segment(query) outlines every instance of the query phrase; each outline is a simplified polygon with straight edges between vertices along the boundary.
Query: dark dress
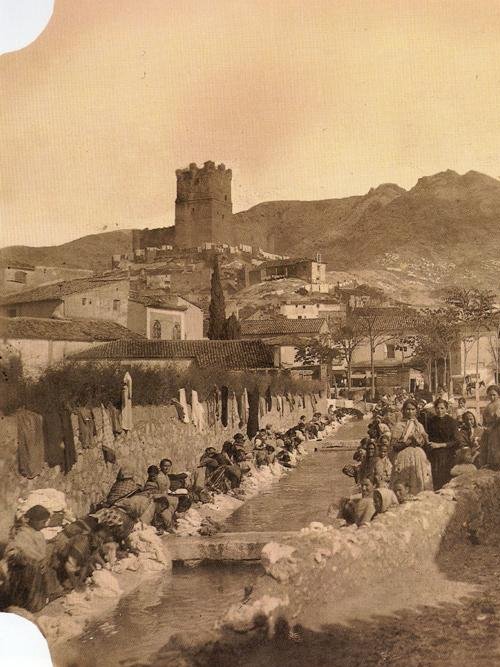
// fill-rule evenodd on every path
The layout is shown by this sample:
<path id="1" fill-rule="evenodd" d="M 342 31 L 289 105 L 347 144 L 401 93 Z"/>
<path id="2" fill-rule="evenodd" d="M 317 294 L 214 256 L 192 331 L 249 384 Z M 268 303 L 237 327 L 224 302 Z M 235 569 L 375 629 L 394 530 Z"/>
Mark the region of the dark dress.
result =
<path id="1" fill-rule="evenodd" d="M 459 445 L 458 430 L 458 424 L 455 419 L 448 415 L 441 417 L 434 415 L 429 418 L 427 428 L 428 436 L 430 442 L 439 443 L 446 443 L 446 447 L 438 449 L 433 449 L 429 448 L 427 452 L 431 464 L 434 490 L 438 490 L 451 480 L 451 469 L 455 462 L 455 452 Z"/>

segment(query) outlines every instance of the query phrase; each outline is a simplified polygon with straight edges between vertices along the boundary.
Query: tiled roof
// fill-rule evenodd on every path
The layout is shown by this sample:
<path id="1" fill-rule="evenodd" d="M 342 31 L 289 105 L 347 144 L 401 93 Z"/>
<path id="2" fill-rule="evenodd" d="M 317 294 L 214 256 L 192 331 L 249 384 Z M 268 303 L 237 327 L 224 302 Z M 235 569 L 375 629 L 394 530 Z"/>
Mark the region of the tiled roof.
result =
<path id="1" fill-rule="evenodd" d="M 130 300 L 144 305 L 148 307 L 157 308 L 161 308 L 184 311 L 188 309 L 188 306 L 180 301 L 178 296 L 172 295 L 153 295 L 141 294 L 137 292 L 130 292 Z"/>
<path id="2" fill-rule="evenodd" d="M 353 311 L 354 316 L 358 315 L 361 320 L 361 327 L 364 318 L 369 322 L 373 321 L 378 330 L 389 333 L 398 332 L 405 332 L 409 333 L 417 328 L 420 317 L 418 312 L 409 308 L 408 309 L 392 307 L 386 307 L 384 308 L 358 308 Z"/>
<path id="3" fill-rule="evenodd" d="M 188 340 L 184 341 L 154 340 L 127 341 L 123 340 L 101 345 L 74 355 L 74 359 L 87 360 L 124 359 L 194 359 L 200 368 L 213 367 L 222 369 L 269 368 L 273 367 L 273 354 L 271 349 L 260 341 L 224 340 Z"/>
<path id="4" fill-rule="evenodd" d="M 290 266 L 294 266 L 299 264 L 311 262 L 315 264 L 316 260 L 309 258 L 301 257 L 303 258 L 291 258 L 280 260 L 269 260 L 262 263 L 257 267 L 258 269 L 267 268 L 274 268 Z"/>
<path id="5" fill-rule="evenodd" d="M 284 319 L 266 320 L 245 320 L 241 321 L 241 328 L 242 336 L 254 335 L 263 336 L 280 336 L 290 334 L 318 334 L 323 326 L 326 325 L 326 320 L 322 318 L 300 319 Z"/>
<path id="6" fill-rule="evenodd" d="M 141 335 L 136 333 L 117 323 L 104 320 L 85 319 L 63 320 L 46 318 L 18 317 L 11 318 L 5 317 L 0 317 L 0 338 L 9 339 L 28 339 L 51 340 L 80 341 L 111 341 L 129 339 L 144 339 Z"/>
<path id="7" fill-rule="evenodd" d="M 67 281 L 61 281 L 41 286 L 36 288 L 23 291 L 0 299 L 0 305 L 9 305 L 39 301 L 46 301 L 59 300 L 68 295 L 83 292 L 120 281 L 126 280 L 126 277 L 115 277 L 105 276 L 101 277 L 91 276 L 93 277 L 80 278 Z"/>

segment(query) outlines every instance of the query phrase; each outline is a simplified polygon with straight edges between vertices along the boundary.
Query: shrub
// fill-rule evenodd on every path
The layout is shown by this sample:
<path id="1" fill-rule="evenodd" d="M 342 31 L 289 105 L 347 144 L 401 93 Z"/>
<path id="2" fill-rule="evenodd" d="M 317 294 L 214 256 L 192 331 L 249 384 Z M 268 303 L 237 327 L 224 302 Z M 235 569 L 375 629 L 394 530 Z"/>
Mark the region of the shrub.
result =
<path id="1" fill-rule="evenodd" d="M 323 386 L 317 381 L 294 377 L 287 371 L 271 371 L 267 373 L 247 371 L 238 372 L 212 368 L 208 369 L 191 368 L 184 371 L 177 371 L 173 369 L 156 369 L 145 366 L 117 364 L 71 363 L 47 369 L 37 380 L 23 379 L 22 368 L 14 365 L 3 373 L 8 374 L 8 391 L 2 393 L 1 409 L 7 414 L 22 406 L 42 413 L 57 409 L 67 408 L 72 409 L 84 405 L 93 407 L 110 402 L 119 407 L 123 377 L 126 371 L 131 373 L 133 385 L 133 403 L 137 405 L 165 405 L 178 396 L 179 389 L 197 390 L 200 400 L 205 400 L 215 388 L 225 386 L 239 395 L 246 389 L 251 392 L 257 389 L 262 396 L 270 388 L 272 394 L 319 392 Z"/>

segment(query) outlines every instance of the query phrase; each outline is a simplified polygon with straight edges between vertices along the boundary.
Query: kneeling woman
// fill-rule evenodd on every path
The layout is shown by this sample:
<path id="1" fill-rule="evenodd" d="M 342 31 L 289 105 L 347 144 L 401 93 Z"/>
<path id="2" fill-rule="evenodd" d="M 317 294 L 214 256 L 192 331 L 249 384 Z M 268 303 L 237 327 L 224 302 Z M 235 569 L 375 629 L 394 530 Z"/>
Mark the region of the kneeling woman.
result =
<path id="1" fill-rule="evenodd" d="M 45 527 L 50 516 L 50 512 L 45 507 L 37 505 L 30 508 L 23 517 L 23 523 L 16 531 L 15 535 L 8 543 L 5 550 L 4 557 L 7 564 L 8 574 L 7 596 L 9 600 L 9 604 L 26 609 L 31 612 L 37 612 L 47 604 L 51 590 L 51 582 L 49 569 L 47 565 L 47 545 L 41 530 Z"/>
<path id="2" fill-rule="evenodd" d="M 413 496 L 425 490 L 433 490 L 431 466 L 423 447 L 427 445 L 428 441 L 427 435 L 422 425 L 417 419 L 417 403 L 410 398 L 402 405 L 403 419 L 393 426 L 391 442 L 391 454 L 393 459 L 392 482 L 392 487 L 399 483 L 405 484 Z"/>
<path id="3" fill-rule="evenodd" d="M 340 503 L 339 514 L 339 518 L 344 518 L 348 524 L 356 524 L 358 527 L 369 523 L 376 513 L 376 510 L 373 498 L 373 484 L 368 478 L 361 480 L 361 497 L 357 496 L 343 499 Z"/>

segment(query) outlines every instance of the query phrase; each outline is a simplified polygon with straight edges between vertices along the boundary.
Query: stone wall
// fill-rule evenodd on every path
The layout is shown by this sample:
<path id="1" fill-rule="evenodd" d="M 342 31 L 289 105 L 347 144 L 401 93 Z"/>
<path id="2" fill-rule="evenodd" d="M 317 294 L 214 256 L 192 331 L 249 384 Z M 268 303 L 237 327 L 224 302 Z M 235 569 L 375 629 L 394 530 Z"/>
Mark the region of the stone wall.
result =
<path id="1" fill-rule="evenodd" d="M 174 472 L 195 469 L 201 454 L 207 446 L 221 447 L 222 443 L 240 429 L 235 424 L 225 428 L 220 424 L 201 433 L 193 424 L 185 424 L 178 419 L 174 406 L 133 406 L 134 428 L 129 432 L 116 437 L 114 444 L 117 460 L 115 464 L 104 463 L 102 450 L 98 447 L 80 451 L 76 463 L 66 476 L 57 468 L 44 467 L 40 475 L 31 480 L 24 478 L 18 473 L 17 458 L 17 428 L 15 415 L 0 418 L 0 440 L 2 449 L 0 456 L 0 543 L 6 539 L 15 511 L 18 499 L 33 489 L 53 487 L 64 492 L 70 509 L 79 517 L 88 511 L 91 505 L 102 500 L 106 495 L 115 478 L 120 465 L 125 462 L 134 467 L 139 483 L 146 479 L 146 468 L 152 464 L 158 464 L 161 458 L 168 457 L 174 462 Z M 306 408 L 296 406 L 294 410 L 290 410 L 286 401 L 285 415 L 281 416 L 275 409 L 267 413 L 262 420 L 264 425 L 270 422 L 275 429 L 286 429 L 296 423 L 301 414 L 312 415 L 313 409 L 310 397 L 306 397 Z M 319 398 L 317 409 L 325 411 L 326 401 Z"/>
<path id="2" fill-rule="evenodd" d="M 238 630 L 251 626 L 249 614 L 263 610 L 269 599 L 273 601 L 268 615 L 271 627 L 278 617 L 284 617 L 290 625 L 299 624 L 313 631 L 374 613 L 394 613 L 397 609 L 455 599 L 470 591 L 455 577 L 441 568 L 444 559 L 458 543 L 471 540 L 481 543 L 500 529 L 500 474 L 486 469 L 457 478 L 438 493 L 424 492 L 418 496 L 418 500 L 404 504 L 376 517 L 368 526 L 343 528 L 313 524 L 283 544 L 273 543 L 265 546 L 262 562 L 269 576 L 261 578 L 253 593 L 254 604 L 245 616 L 239 609 L 231 609 L 225 618 L 228 626 Z"/>

